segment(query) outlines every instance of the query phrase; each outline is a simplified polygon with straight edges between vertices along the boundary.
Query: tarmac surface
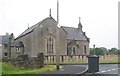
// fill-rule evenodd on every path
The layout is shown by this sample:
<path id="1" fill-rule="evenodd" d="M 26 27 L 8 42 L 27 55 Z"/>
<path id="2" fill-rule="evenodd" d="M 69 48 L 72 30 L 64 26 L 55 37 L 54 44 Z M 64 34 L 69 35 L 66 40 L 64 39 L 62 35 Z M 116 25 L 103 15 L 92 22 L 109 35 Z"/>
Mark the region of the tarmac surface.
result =
<path id="1" fill-rule="evenodd" d="M 78 65 L 73 66 L 75 65 L 61 65 L 65 68 L 59 70 L 51 71 L 40 73 L 41 74 L 67 74 L 71 75 L 80 74 L 84 73 L 87 69 L 87 66 L 81 65 L 82 66 Z"/>
<path id="2" fill-rule="evenodd" d="M 52 71 L 41 73 L 40 72 L 41 76 L 43 74 L 45 76 L 120 76 L 120 74 L 117 73 L 119 72 L 118 69 L 114 70 L 111 69 L 119 68 L 118 65 L 119 64 L 100 64 L 99 67 L 99 72 L 93 73 L 89 73 L 87 72 L 88 68 L 88 65 L 61 65 L 65 68 L 58 70 L 57 70 L 50 72 Z M 104 74 L 103 72 L 104 70 Z"/>

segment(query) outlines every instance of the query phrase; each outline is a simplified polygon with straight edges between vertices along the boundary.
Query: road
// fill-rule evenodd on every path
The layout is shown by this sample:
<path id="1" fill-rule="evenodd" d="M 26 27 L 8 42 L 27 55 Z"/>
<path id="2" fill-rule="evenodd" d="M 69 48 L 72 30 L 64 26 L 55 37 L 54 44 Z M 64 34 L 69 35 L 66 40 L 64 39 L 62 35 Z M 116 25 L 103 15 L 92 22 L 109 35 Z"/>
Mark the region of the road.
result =
<path id="1" fill-rule="evenodd" d="M 120 73 L 120 63 L 119 65 L 117 64 L 100 64 L 99 67 L 99 72 L 94 73 L 97 74 L 116 74 Z M 78 65 L 81 66 L 86 67 L 88 65 Z M 77 65 L 71 65 L 74 66 L 79 66 Z"/>
<path id="2" fill-rule="evenodd" d="M 69 74 L 70 75 L 79 73 L 79 74 L 84 72 L 86 69 L 86 67 L 85 66 L 81 66 L 77 65 L 76 66 L 72 65 L 61 65 L 65 68 L 58 70 L 53 71 L 43 72 L 39 74 L 66 74 L 64 75 Z"/>
<path id="3" fill-rule="evenodd" d="M 119 65 L 117 64 L 100 64 L 99 67 L 99 72 L 93 73 L 86 73 L 83 75 L 81 76 L 120 76 L 120 63 Z M 77 76 L 79 76 L 78 74 Z M 86 64 L 86 66 L 87 66 L 87 65 Z"/>
<path id="4" fill-rule="evenodd" d="M 96 73 L 98 74 L 118 74 L 120 69 L 120 63 L 119 65 L 117 64 L 103 64 L 99 65 L 99 72 Z"/>
<path id="5" fill-rule="evenodd" d="M 88 65 L 63 65 L 65 69 L 58 71 L 54 71 L 52 72 L 42 73 L 34 76 L 120 76 L 120 74 L 118 74 L 120 69 L 119 68 L 120 66 L 117 64 L 100 64 L 99 67 L 99 72 L 94 73 L 90 73 L 80 74 L 80 70 L 86 70 L 82 67 L 88 67 Z M 82 68 L 84 69 L 79 69 Z M 23 74 L 22 76 L 24 76 Z"/>

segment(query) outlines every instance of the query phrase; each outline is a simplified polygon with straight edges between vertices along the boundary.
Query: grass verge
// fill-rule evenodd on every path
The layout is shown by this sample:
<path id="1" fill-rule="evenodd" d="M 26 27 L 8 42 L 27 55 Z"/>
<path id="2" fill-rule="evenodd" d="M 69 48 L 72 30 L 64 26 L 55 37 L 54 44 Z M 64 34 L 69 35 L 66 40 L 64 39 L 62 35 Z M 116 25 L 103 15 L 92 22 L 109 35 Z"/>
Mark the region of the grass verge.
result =
<path id="1" fill-rule="evenodd" d="M 37 74 L 43 72 L 49 71 L 53 71 L 56 70 L 56 66 L 54 65 L 46 65 L 45 67 L 38 69 L 32 69 L 22 70 L 16 67 L 15 67 L 10 63 L 2 63 L 2 74 Z M 60 68 L 63 68 L 61 65 Z"/>

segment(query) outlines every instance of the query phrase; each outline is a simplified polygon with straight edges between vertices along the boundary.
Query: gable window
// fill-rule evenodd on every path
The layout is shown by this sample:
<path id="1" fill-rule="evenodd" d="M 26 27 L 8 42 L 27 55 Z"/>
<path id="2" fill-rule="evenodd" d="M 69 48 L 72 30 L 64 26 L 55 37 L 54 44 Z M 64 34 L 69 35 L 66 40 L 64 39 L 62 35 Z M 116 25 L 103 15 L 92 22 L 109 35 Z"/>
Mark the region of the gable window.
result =
<path id="1" fill-rule="evenodd" d="M 50 35 L 49 34 L 46 40 L 48 41 L 46 41 L 47 45 L 46 49 L 47 47 L 47 53 L 54 53 L 55 48 L 54 50 L 55 43 L 55 39 L 54 36 Z"/>

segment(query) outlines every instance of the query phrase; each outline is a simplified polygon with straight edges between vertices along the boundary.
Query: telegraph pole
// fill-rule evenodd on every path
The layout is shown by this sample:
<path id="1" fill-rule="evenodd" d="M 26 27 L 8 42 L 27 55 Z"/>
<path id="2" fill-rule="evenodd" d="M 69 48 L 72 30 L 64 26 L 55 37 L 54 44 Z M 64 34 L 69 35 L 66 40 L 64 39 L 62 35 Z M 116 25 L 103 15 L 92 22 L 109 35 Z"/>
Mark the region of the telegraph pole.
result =
<path id="1" fill-rule="evenodd" d="M 59 70 L 60 69 L 59 66 L 60 59 L 59 50 L 59 26 L 58 28 L 59 24 L 59 4 L 58 0 L 57 1 L 57 28 L 58 26 L 57 31 L 57 44 L 56 57 L 56 69 Z"/>

